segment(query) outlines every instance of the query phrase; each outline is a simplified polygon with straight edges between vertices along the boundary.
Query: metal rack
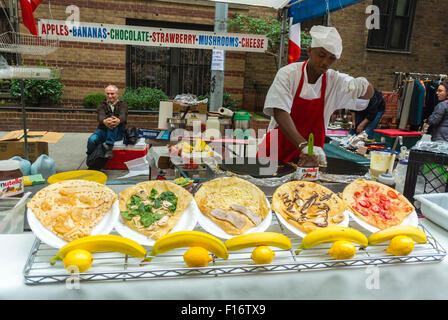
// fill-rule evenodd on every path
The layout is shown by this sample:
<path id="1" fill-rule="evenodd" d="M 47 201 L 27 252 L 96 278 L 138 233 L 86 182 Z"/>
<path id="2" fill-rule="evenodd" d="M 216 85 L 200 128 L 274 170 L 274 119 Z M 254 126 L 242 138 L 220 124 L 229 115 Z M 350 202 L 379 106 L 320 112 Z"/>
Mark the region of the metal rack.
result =
<path id="1" fill-rule="evenodd" d="M 386 253 L 387 244 L 357 248 L 357 253 L 353 259 L 341 260 L 334 260 L 327 254 L 331 244 L 322 244 L 311 249 L 304 250 L 297 256 L 294 251 L 300 244 L 301 240 L 282 225 L 274 214 L 271 225 L 266 231 L 279 232 L 284 234 L 292 240 L 292 250 L 285 250 L 275 249 L 275 258 L 271 264 L 259 265 L 254 264 L 250 257 L 253 248 L 239 251 L 231 252 L 227 260 L 214 257 L 209 266 L 201 268 L 186 268 L 182 256 L 186 249 L 176 249 L 165 254 L 156 256 L 151 262 L 142 263 L 140 259 L 118 253 L 106 252 L 94 253 L 94 261 L 92 266 L 86 273 L 76 274 L 68 274 L 64 268 L 62 261 L 57 261 L 55 265 L 50 265 L 49 259 L 57 254 L 57 249 L 52 248 L 36 239 L 32 247 L 23 271 L 24 280 L 26 285 L 35 285 L 53 283 L 63 283 L 75 278 L 81 281 L 119 281 L 201 277 L 234 276 L 247 274 L 278 273 L 361 267 L 400 264 L 433 263 L 444 259 L 446 252 L 424 226 L 420 225 L 428 237 L 428 242 L 424 244 L 416 244 L 412 253 L 407 256 L 393 256 Z M 198 225 L 195 230 L 204 231 Z"/>

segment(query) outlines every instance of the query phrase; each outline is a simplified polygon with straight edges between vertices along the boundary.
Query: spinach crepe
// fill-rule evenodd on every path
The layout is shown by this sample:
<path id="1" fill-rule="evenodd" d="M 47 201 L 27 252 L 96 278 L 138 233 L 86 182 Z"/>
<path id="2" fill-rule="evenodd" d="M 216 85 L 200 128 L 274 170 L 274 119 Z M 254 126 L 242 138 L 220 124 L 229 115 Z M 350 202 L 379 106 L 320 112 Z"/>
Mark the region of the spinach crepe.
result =
<path id="1" fill-rule="evenodd" d="M 146 236 L 155 240 L 169 233 L 174 227 L 185 210 L 190 204 L 193 198 L 191 194 L 183 188 L 171 182 L 167 181 L 154 180 L 139 183 L 127 189 L 120 193 L 119 207 L 122 219 L 130 228 Z"/>

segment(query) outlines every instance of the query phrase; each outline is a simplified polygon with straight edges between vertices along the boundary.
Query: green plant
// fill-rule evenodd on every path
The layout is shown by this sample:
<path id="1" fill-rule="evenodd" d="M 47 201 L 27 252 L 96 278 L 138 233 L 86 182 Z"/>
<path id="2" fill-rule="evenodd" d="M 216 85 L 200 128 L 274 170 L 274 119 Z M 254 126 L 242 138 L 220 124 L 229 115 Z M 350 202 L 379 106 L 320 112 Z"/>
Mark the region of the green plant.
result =
<path id="1" fill-rule="evenodd" d="M 167 100 L 168 98 L 166 94 L 162 90 L 155 88 L 144 87 L 140 87 L 135 89 L 130 88 L 126 88 L 121 100 L 127 103 L 130 109 L 149 110 L 155 111 L 158 110 L 160 101 Z"/>
<path id="2" fill-rule="evenodd" d="M 23 80 L 24 84 L 24 95 L 25 103 L 29 105 L 35 106 L 48 105 L 56 105 L 61 103 L 61 97 L 63 93 L 63 84 L 60 78 L 53 78 L 55 79 L 43 80 L 27 79 Z M 21 98 L 21 87 L 20 80 L 12 80 L 9 92 L 14 97 Z"/>
<path id="3" fill-rule="evenodd" d="M 82 105 L 87 108 L 94 109 L 96 109 L 99 103 L 106 99 L 106 96 L 103 94 L 98 93 L 96 94 L 91 94 L 86 96 L 83 100 Z"/>
<path id="4" fill-rule="evenodd" d="M 272 18 L 260 18 L 252 17 L 238 13 L 228 20 L 228 26 L 230 30 L 237 32 L 245 32 L 253 34 L 262 34 L 268 36 L 268 44 L 267 53 L 278 59 L 280 49 L 282 30 L 282 21 Z M 301 48 L 307 48 L 311 43 L 311 37 L 307 31 L 308 30 L 301 30 Z M 289 39 L 289 23 L 286 26 L 286 32 L 284 41 L 285 48 L 287 47 Z"/>

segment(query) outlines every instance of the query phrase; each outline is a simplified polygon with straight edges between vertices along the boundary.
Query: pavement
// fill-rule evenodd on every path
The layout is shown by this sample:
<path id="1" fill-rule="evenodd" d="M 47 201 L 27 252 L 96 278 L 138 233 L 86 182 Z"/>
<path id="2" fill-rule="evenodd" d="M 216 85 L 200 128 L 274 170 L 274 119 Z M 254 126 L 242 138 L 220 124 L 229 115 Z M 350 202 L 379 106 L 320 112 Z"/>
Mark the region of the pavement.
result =
<path id="1" fill-rule="evenodd" d="M 66 132 L 62 138 L 55 144 L 48 143 L 49 157 L 55 161 L 56 173 L 75 170 L 87 170 L 86 159 L 86 151 L 87 141 L 91 133 L 80 133 Z M 124 180 L 120 179 L 130 171 L 127 170 L 102 170 L 108 177 L 108 183 L 114 183 L 114 181 L 120 181 L 124 183 L 129 180 L 135 181 L 138 180 L 144 181 L 148 179 L 148 176 L 142 175 Z M 0 137 L 2 137 L 8 132 L 0 131 Z"/>

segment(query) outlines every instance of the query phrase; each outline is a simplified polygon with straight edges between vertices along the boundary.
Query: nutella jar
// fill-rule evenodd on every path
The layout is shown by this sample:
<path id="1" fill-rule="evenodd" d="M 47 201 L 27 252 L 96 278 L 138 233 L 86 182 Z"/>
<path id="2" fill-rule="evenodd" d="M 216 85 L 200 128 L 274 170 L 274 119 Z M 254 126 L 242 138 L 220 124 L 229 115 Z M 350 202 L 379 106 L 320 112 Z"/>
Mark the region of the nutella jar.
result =
<path id="1" fill-rule="evenodd" d="M 319 166 L 318 157 L 315 155 L 302 154 L 299 159 L 297 165 L 295 179 L 297 180 L 314 181 L 318 180 L 319 176 Z"/>
<path id="2" fill-rule="evenodd" d="M 15 196 L 21 196 L 24 192 L 24 188 L 23 175 L 20 169 L 20 162 L 16 160 L 4 160 L 0 162 L 0 198 Z"/>

